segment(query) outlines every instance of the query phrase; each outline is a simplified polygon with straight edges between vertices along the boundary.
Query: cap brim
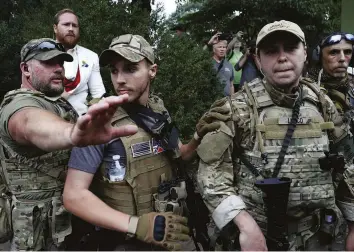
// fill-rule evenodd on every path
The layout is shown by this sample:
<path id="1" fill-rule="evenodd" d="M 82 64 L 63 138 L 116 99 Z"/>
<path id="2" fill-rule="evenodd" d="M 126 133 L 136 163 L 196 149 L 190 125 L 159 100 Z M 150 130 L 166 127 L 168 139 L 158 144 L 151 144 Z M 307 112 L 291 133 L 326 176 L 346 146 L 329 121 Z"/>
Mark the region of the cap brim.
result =
<path id="1" fill-rule="evenodd" d="M 52 51 L 43 52 L 35 55 L 33 58 L 42 61 L 46 61 L 52 59 L 56 57 L 61 57 L 64 61 L 68 62 L 72 62 L 73 61 L 73 57 L 69 54 L 68 53 L 57 50 L 50 50 Z"/>
<path id="2" fill-rule="evenodd" d="M 112 58 L 117 56 L 117 55 L 122 57 L 131 62 L 137 63 L 144 59 L 145 57 L 130 49 L 122 47 L 118 48 L 110 49 L 108 49 L 105 50 L 101 53 L 99 62 L 100 64 L 100 66 L 105 66 L 112 62 L 111 61 Z"/>
<path id="3" fill-rule="evenodd" d="M 301 41 L 305 43 L 305 41 L 302 37 L 297 34 L 293 32 L 288 30 L 289 29 L 276 29 L 278 30 L 274 30 L 269 33 L 262 38 L 258 41 L 257 40 L 256 46 L 258 47 L 262 41 L 263 42 L 266 38 L 269 38 L 269 36 L 277 32 L 286 32 L 293 35 L 299 39 Z"/>

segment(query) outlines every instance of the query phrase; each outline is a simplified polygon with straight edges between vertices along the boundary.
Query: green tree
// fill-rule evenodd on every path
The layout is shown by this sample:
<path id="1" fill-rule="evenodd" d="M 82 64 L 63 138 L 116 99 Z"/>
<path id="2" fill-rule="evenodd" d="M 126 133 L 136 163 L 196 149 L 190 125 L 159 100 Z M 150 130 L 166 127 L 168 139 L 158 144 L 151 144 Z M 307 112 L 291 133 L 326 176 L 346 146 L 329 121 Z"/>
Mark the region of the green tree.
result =
<path id="1" fill-rule="evenodd" d="M 308 44 L 312 45 L 316 43 L 323 34 L 340 29 L 341 0 L 271 0 L 273 1 L 265 0 L 207 0 L 203 1 L 199 0 L 191 0 L 187 2 L 202 2 L 203 6 L 199 11 L 188 15 L 183 20 L 189 25 L 189 29 L 197 39 L 201 41 L 209 39 L 213 31 L 218 30 L 235 33 L 240 30 L 245 31 L 246 40 L 254 39 L 257 35 L 260 29 L 267 23 L 283 19 L 295 22 L 304 30 Z"/>
<path id="2" fill-rule="evenodd" d="M 214 101 L 222 95 L 222 87 L 212 69 L 211 56 L 209 52 L 205 51 L 190 37 L 186 35 L 179 37 L 173 35 L 167 32 L 162 36 L 157 48 L 158 66 L 157 78 L 152 85 L 153 92 L 163 98 L 165 105 L 171 114 L 179 129 L 181 138 L 188 141 L 194 132 L 195 126 L 198 120 Z"/>

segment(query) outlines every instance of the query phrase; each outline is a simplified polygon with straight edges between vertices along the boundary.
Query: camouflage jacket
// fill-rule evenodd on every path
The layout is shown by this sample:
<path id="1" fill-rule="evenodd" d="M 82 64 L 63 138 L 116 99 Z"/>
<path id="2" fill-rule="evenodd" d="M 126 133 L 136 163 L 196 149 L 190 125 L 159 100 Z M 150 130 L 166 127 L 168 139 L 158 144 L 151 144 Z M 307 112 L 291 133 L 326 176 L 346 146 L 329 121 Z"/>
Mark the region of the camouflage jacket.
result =
<path id="1" fill-rule="evenodd" d="M 216 102 L 213 106 L 222 106 L 229 109 L 232 120 L 225 122 L 221 122 L 221 128 L 217 131 L 207 134 L 203 139 L 197 150 L 200 159 L 198 174 L 198 186 L 205 202 L 217 226 L 221 229 L 231 221 L 243 209 L 252 210 L 251 214 L 262 228 L 261 224 L 266 222 L 261 194 L 253 185 L 257 178 L 248 172 L 237 157 L 239 150 L 236 146 L 241 146 L 249 159 L 265 177 L 269 176 L 279 152 L 285 135 L 284 128 L 281 118 L 287 118 L 291 113 L 291 109 L 298 95 L 286 95 L 280 91 L 273 88 L 264 81 L 256 79 L 230 98 L 224 98 Z M 306 85 L 312 81 L 304 79 L 299 83 L 303 87 L 304 101 L 300 111 L 300 118 L 307 119 L 308 123 L 299 122 L 294 134 L 279 176 L 292 177 L 292 183 L 288 208 L 304 207 L 314 205 L 319 208 L 328 207 L 337 210 L 334 200 L 340 198 L 343 203 L 340 207 L 344 217 L 348 220 L 354 220 L 353 167 L 346 165 L 345 171 L 335 176 L 333 182 L 331 173 L 321 171 L 318 162 L 318 158 L 323 157 L 325 151 L 329 151 L 331 142 L 337 142 L 348 135 L 348 130 L 333 103 L 328 96 L 324 95 L 316 85 Z M 267 161 L 262 156 L 262 148 L 266 148 L 269 153 Z M 274 113 L 272 118 L 266 117 Z"/>

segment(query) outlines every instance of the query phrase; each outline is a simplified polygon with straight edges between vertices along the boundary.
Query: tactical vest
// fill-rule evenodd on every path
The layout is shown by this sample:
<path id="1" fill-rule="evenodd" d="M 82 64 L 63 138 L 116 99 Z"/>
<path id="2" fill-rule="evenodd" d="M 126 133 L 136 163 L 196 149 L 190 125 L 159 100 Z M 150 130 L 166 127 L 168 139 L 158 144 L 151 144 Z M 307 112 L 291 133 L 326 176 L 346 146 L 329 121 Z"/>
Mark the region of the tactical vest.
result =
<path id="1" fill-rule="evenodd" d="M 278 177 L 287 177 L 292 179 L 289 197 L 288 208 L 288 214 L 294 213 L 296 215 L 302 209 L 307 211 L 311 208 L 313 210 L 321 208 L 335 208 L 334 189 L 330 172 L 320 170 L 319 158 L 325 156 L 324 152 L 329 150 L 329 139 L 326 131 L 334 128 L 333 123 L 325 122 L 318 108 L 319 99 L 315 93 L 308 87 L 303 85 L 303 103 L 300 109 L 299 119 Z M 244 99 L 249 102 L 252 109 L 250 125 L 254 127 L 254 131 L 253 146 L 249 146 L 245 151 L 245 156 L 257 169 L 264 177 L 271 177 L 287 130 L 291 120 L 292 114 L 292 109 L 278 106 L 274 104 L 270 96 L 266 90 L 262 81 L 258 79 L 246 85 L 245 87 L 247 95 Z M 244 164 L 240 162 L 235 162 L 236 170 L 236 184 L 238 189 L 238 193 L 243 199 L 247 207 L 250 214 L 255 218 L 261 229 L 266 230 L 267 220 L 265 214 L 261 191 L 253 185 L 257 179 Z"/>
<path id="2" fill-rule="evenodd" d="M 9 196 L 8 199 L 11 203 L 12 229 L 13 237 L 12 239 L 11 250 L 48 250 L 48 246 L 53 242 L 58 247 L 66 236 L 71 233 L 71 215 L 64 209 L 61 198 L 70 152 L 69 150 L 51 152 L 38 156 L 29 158 L 17 153 L 0 138 L 1 176 L 2 181 L 5 185 L 6 191 L 2 196 Z M 0 110 L 8 104 L 17 96 L 36 96 L 56 105 L 58 109 L 58 115 L 68 121 L 72 122 L 76 120 L 77 116 L 76 112 L 67 101 L 61 98 L 54 102 L 49 98 L 45 97 L 42 93 L 25 89 L 17 89 L 6 94 L 2 103 L 0 106 Z M 52 241 L 48 243 L 48 238 Z"/>
<path id="3" fill-rule="evenodd" d="M 107 172 L 108 169 L 107 164 L 101 163 L 99 175 L 95 176 L 93 189 L 99 198 L 113 208 L 124 213 L 132 215 L 140 215 L 154 211 L 153 204 L 153 194 L 157 192 L 161 177 L 169 181 L 172 177 L 173 166 L 165 152 L 159 153 L 156 146 L 153 145 L 154 141 L 150 134 L 143 129 L 139 127 L 138 132 L 134 135 L 120 138 L 124 146 L 127 157 L 127 164 L 125 176 L 123 181 L 113 182 L 108 179 Z M 136 124 L 130 119 L 128 114 L 120 107 L 116 113 L 112 121 L 112 125 L 119 127 L 119 126 Z M 139 153 L 139 149 L 144 145 L 145 153 Z M 155 109 L 151 106 L 155 112 L 162 112 Z"/>

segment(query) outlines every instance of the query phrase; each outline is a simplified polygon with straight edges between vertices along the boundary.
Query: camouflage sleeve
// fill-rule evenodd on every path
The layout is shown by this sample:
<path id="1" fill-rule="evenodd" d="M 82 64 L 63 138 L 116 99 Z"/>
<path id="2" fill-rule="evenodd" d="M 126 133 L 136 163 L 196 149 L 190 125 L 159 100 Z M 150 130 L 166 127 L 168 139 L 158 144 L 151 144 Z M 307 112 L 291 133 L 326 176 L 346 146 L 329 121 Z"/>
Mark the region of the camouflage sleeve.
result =
<path id="1" fill-rule="evenodd" d="M 234 131 L 222 121 L 219 131 L 208 133 L 203 139 L 197 150 L 200 160 L 197 178 L 199 190 L 209 210 L 216 225 L 221 229 L 233 219 L 241 210 L 246 208 L 245 204 L 241 198 L 237 194 L 234 184 L 234 175 L 232 157 Z"/>
<path id="2" fill-rule="evenodd" d="M 345 166 L 338 169 L 336 167 L 332 174 L 335 189 L 336 201 L 337 205 L 341 211 L 345 219 L 349 221 L 354 221 L 354 166 L 353 162 L 354 158 L 354 140 L 351 132 L 350 131 L 349 120 L 344 119 L 343 115 L 339 114 L 335 106 L 331 100 L 326 96 L 328 103 L 328 112 L 329 112 L 331 121 L 334 123 L 335 128 L 332 135 L 332 139 L 333 143 L 331 146 L 331 153 L 338 153 L 344 155 L 345 161 L 346 162 Z"/>
<path id="3" fill-rule="evenodd" d="M 341 211 L 345 219 L 349 221 L 354 221 L 354 165 L 352 164 L 346 168 L 340 180 L 336 189 L 336 201 L 337 205 Z"/>

